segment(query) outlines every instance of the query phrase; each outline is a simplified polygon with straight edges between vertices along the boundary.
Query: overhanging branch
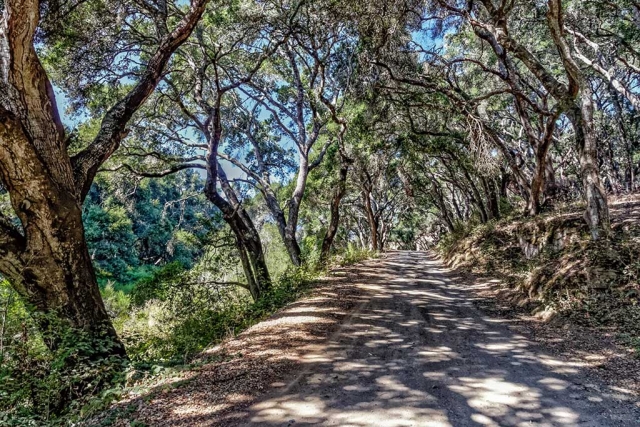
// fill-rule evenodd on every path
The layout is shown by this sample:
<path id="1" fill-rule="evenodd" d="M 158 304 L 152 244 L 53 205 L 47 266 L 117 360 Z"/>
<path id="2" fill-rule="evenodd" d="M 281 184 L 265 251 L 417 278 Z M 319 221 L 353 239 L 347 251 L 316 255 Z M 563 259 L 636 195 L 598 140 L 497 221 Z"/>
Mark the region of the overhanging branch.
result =
<path id="1" fill-rule="evenodd" d="M 123 164 L 115 168 L 107 169 L 101 169 L 100 172 L 115 172 L 120 171 L 124 169 L 136 175 L 141 177 L 154 178 L 158 178 L 170 175 L 186 169 L 201 169 L 206 170 L 206 165 L 198 163 L 187 163 L 183 164 L 174 165 L 166 169 L 158 171 L 144 171 L 138 170 L 131 166 L 127 164 Z"/>
<path id="2" fill-rule="evenodd" d="M 75 183 L 81 199 L 84 199 L 101 164 L 105 162 L 118 147 L 121 141 L 126 135 L 125 127 L 133 115 L 153 91 L 163 76 L 163 70 L 177 48 L 189 37 L 205 10 L 208 0 L 192 0 L 189 11 L 180 22 L 177 27 L 163 38 L 154 54 L 149 61 L 140 81 L 118 102 L 106 113 L 97 136 L 89 146 L 72 158 Z"/>

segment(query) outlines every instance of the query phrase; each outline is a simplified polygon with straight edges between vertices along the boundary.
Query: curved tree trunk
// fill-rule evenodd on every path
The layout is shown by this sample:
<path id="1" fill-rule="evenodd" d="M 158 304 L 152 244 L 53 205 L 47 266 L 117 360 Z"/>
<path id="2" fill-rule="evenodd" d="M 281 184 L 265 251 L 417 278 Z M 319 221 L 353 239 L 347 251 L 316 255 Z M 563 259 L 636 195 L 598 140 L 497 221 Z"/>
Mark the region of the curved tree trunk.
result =
<path id="1" fill-rule="evenodd" d="M 331 200 L 329 225 L 322 244 L 320 259 L 321 263 L 324 263 L 328 260 L 335 237 L 338 231 L 340 218 L 340 205 L 342 199 L 346 193 L 346 183 L 349 167 L 349 163 L 344 159 L 342 158 L 339 173 L 339 178 L 337 188 Z"/>
<path id="2" fill-rule="evenodd" d="M 284 244 L 287 251 L 289 255 L 291 262 L 296 266 L 302 266 L 302 252 L 296 237 L 296 230 L 291 226 L 287 226 L 285 233 L 284 240 Z"/>
<path id="3" fill-rule="evenodd" d="M 248 286 L 251 294 L 254 300 L 258 300 L 264 293 L 269 291 L 272 284 L 266 263 L 262 246 L 259 236 L 252 222 L 246 222 L 246 213 L 242 207 L 234 212 L 223 211 L 223 216 L 225 220 L 230 226 L 235 235 L 237 248 L 239 252 Z"/>
<path id="4" fill-rule="evenodd" d="M 223 198 L 215 188 L 215 184 L 209 176 L 205 192 L 208 198 L 223 214 L 223 218 L 231 228 L 236 238 L 236 244 L 239 252 L 248 286 L 254 300 L 259 299 L 264 293 L 270 289 L 272 283 L 268 270 L 260 237 L 251 218 L 242 206 L 228 180 L 226 174 L 220 165 L 216 164 L 215 170 L 211 171 L 216 173 L 223 191 L 228 199 Z"/>
<path id="5" fill-rule="evenodd" d="M 0 27 L 0 183 L 8 190 L 13 209 L 21 224 L 21 230 L 0 214 L 0 272 L 35 311 L 46 314 L 40 321 L 48 348 L 55 349 L 63 342 L 59 331 L 51 330 L 55 323 L 62 323 L 79 330 L 94 344 L 87 347 L 89 359 L 114 356 L 126 357 L 125 349 L 116 334 L 102 300 L 84 236 L 81 207 L 99 168 L 118 147 L 126 132 L 128 122 L 153 91 L 162 77 L 164 68 L 177 48 L 189 37 L 203 13 L 208 0 L 192 0 L 188 11 L 172 30 L 162 36 L 141 72 L 139 80 L 104 115 L 97 135 L 87 147 L 72 157 L 68 151 L 68 139 L 59 115 L 53 89 L 35 48 L 41 5 L 37 0 L 5 0 Z"/>
<path id="6" fill-rule="evenodd" d="M 271 280 L 267 267 L 259 234 L 247 214 L 242 207 L 235 208 L 228 202 L 219 195 L 212 197 L 207 193 L 209 199 L 223 214 L 223 218 L 231 228 L 236 238 L 236 245 L 239 252 L 248 286 L 252 295 L 255 300 L 259 299 L 262 294 L 270 289 L 271 285 Z"/>

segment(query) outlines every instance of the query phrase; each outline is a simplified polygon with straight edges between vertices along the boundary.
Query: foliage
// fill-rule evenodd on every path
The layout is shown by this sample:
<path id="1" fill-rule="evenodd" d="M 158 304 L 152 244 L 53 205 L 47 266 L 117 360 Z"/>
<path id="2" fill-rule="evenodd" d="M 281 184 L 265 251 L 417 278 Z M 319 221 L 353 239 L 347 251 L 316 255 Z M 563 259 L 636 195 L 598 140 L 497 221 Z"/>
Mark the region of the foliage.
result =
<path id="1" fill-rule="evenodd" d="M 117 288 L 124 286 L 131 290 L 133 283 L 148 276 L 158 267 L 168 263 L 177 262 L 189 268 L 202 253 L 201 242 L 212 230 L 218 229 L 220 221 L 218 215 L 199 194 L 203 182 L 198 174 L 188 171 L 158 180 L 127 179 L 123 176 L 101 176 L 91 190 L 84 207 L 85 235 L 101 284 L 111 280 Z"/>
<path id="2" fill-rule="evenodd" d="M 5 350 L 0 370 L 0 405 L 5 409 L 0 414 L 3 425 L 61 425 L 81 415 L 87 415 L 103 408 L 123 393 L 123 387 L 131 386 L 163 371 L 164 367 L 188 363 L 191 358 L 205 348 L 238 333 L 269 316 L 285 305 L 297 299 L 313 282 L 318 275 L 306 269 L 289 267 L 259 301 L 253 302 L 245 292 L 239 293 L 230 289 L 221 289 L 225 297 L 214 305 L 193 296 L 189 298 L 189 311 L 181 307 L 186 301 L 175 301 L 186 296 L 172 295 L 171 300 L 149 299 L 140 307 L 132 304 L 130 296 L 108 284 L 103 291 L 103 297 L 120 335 L 127 345 L 130 357 L 134 363 L 130 366 L 113 365 L 110 360 L 91 360 L 92 351 L 100 346 L 109 346 L 108 342 L 87 342 L 78 331 L 69 330 L 58 352 L 51 353 L 46 350 L 33 320 L 17 300 L 13 300 L 10 311 L 20 311 L 20 315 L 13 314 L 12 319 L 21 321 L 22 325 L 13 324 L 7 328 L 7 334 L 24 327 L 23 335 L 5 341 Z M 158 275 L 156 283 L 169 280 L 171 275 L 166 272 Z M 87 363 L 68 365 L 68 359 L 82 359 Z M 10 289 L 5 283 L 0 290 L 4 299 Z"/>
<path id="3" fill-rule="evenodd" d="M 13 322 L 19 321 L 20 325 L 5 325 L 5 333 L 20 331 L 11 337 L 3 336 L 3 353 L 0 359 L 0 415 L 3 425 L 14 426 L 39 425 L 55 425 L 63 422 L 60 416 L 80 413 L 93 397 L 101 394 L 103 398 L 107 396 L 108 390 L 123 382 L 127 362 L 119 357 L 95 357 L 104 354 L 105 349 L 117 344 L 108 335 L 100 336 L 90 335 L 83 331 L 71 328 L 65 324 L 61 324 L 57 316 L 50 314 L 41 314 L 28 316 L 26 310 L 19 301 L 15 301 L 8 307 L 13 313 Z M 56 351 L 48 351 L 44 342 L 54 339 L 58 342 Z M 47 323 L 47 332 L 43 333 L 37 324 Z M 6 294 L 7 287 L 4 283 L 1 290 Z"/>
<path id="4" fill-rule="evenodd" d="M 346 266 L 355 264 L 365 260 L 373 258 L 377 256 L 377 253 L 368 249 L 364 249 L 351 245 L 349 245 L 344 253 L 338 257 L 339 264 L 342 266 Z"/>
<path id="5" fill-rule="evenodd" d="M 53 193 L 41 205 L 62 212 L 49 226 L 48 238 L 73 236 L 82 251 L 72 251 L 51 264 L 64 269 L 90 251 L 81 272 L 95 271 L 105 307 L 134 364 L 126 368 L 91 356 L 113 345 L 71 330 L 51 313 L 30 315 L 29 292 L 20 292 L 27 273 L 19 273 L 10 284 L 0 276 L 0 404 L 8 408 L 1 423 L 41 424 L 67 412 L 79 413 L 97 395 L 104 404 L 122 386 L 124 373 L 145 377 L 147 368 L 183 364 L 207 346 L 244 329 L 296 298 L 332 261 L 346 266 L 390 249 L 440 249 L 445 256 L 500 276 L 523 295 L 588 325 L 617 324 L 630 344 L 638 346 L 638 232 L 609 228 L 607 194 L 634 193 L 640 174 L 640 56 L 635 48 L 640 39 L 634 7 L 628 0 L 508 2 L 497 9 L 491 1 L 341 0 L 304 2 L 235 0 L 208 4 L 195 31 L 161 61 L 149 61 L 189 10 L 189 2 L 71 1 L 42 1 L 34 47 L 43 69 L 30 76 L 44 92 L 32 103 L 9 80 L 0 78 L 0 132 L 6 121 L 46 106 L 35 122 L 49 121 L 52 89 L 67 110 L 46 135 L 59 135 L 45 144 L 39 134 L 20 143 L 0 141 L 1 148 L 33 145 L 35 168 L 6 167 L 18 155 L 0 157 L 0 266 L 6 276 L 28 269 L 20 262 L 45 250 L 24 251 L 43 215 L 35 215 L 31 199 Z M 549 242 L 518 240 L 526 232 L 551 241 L 567 227 L 578 229 L 577 237 L 559 252 Z M 76 155 L 98 140 L 101 154 L 90 153 L 85 171 Z M 30 199 L 17 189 L 24 181 L 41 183 Z M 37 179 L 9 178 L 8 170 L 38 171 Z M 66 200 L 83 217 L 62 225 L 71 211 L 57 201 Z M 126 96 L 143 78 L 151 78 L 135 96 Z M 148 64 L 161 67 L 144 76 Z M 577 209 L 586 209 L 587 227 Z M 40 129 L 23 123 L 15 129 Z"/>

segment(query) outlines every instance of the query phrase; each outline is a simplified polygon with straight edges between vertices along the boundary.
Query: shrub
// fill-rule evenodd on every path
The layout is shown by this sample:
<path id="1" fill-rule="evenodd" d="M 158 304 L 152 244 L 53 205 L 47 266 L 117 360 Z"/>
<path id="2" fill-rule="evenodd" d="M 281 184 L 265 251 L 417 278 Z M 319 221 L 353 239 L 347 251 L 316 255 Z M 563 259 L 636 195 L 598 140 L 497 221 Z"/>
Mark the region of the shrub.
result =
<path id="1" fill-rule="evenodd" d="M 70 414 L 78 413 L 96 394 L 112 388 L 122 383 L 128 363 L 125 359 L 116 356 L 107 358 L 95 357 L 116 344 L 108 337 L 96 337 L 59 322 L 54 315 L 33 314 L 23 318 L 24 326 L 23 332 L 11 342 L 11 347 L 3 354 L 0 367 L 0 405 L 3 409 L 0 415 L 3 425 L 17 426 L 30 425 L 54 425 L 62 422 Z M 61 340 L 55 351 L 49 351 L 44 344 L 54 330 Z M 48 324 L 48 332 L 38 333 L 35 322 Z"/>
<path id="2" fill-rule="evenodd" d="M 370 258 L 374 257 L 378 254 L 374 251 L 369 249 L 364 249 L 360 247 L 349 244 L 343 254 L 339 258 L 339 263 L 341 266 L 352 265 Z"/>

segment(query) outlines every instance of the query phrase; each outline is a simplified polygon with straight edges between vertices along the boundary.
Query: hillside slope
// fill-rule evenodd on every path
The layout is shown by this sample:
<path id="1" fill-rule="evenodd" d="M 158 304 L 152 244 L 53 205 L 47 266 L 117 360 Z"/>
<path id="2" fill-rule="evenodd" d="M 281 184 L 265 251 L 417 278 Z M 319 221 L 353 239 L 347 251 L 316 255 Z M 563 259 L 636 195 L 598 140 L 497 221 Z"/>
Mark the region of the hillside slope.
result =
<path id="1" fill-rule="evenodd" d="M 574 324 L 597 329 L 616 338 L 621 343 L 635 349 L 640 356 L 640 195 L 610 201 L 612 228 L 610 239 L 594 242 L 589 239 L 588 230 L 578 207 L 560 212 L 549 213 L 533 219 L 505 220 L 480 227 L 461 235 L 451 237 L 443 246 L 443 257 L 450 266 L 497 279 L 492 296 L 502 299 L 505 306 L 518 307 L 522 312 L 537 314 L 541 319 L 570 320 Z"/>

